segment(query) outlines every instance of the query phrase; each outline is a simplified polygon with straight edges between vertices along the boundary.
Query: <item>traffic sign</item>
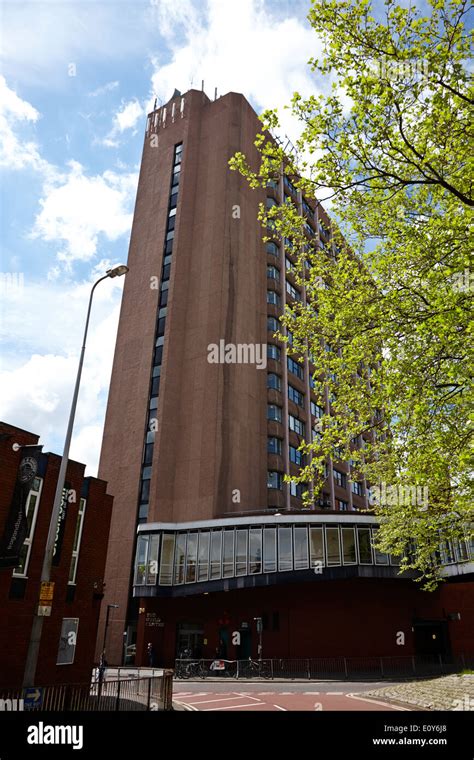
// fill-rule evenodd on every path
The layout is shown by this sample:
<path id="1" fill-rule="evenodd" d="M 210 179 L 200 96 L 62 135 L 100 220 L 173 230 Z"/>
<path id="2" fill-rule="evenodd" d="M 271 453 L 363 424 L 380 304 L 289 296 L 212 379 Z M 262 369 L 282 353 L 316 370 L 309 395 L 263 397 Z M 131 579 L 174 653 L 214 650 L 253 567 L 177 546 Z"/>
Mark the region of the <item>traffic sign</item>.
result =
<path id="1" fill-rule="evenodd" d="M 43 688 L 35 687 L 28 687 L 23 690 L 24 708 L 27 709 L 37 709 L 41 708 L 43 701 Z"/>
<path id="2" fill-rule="evenodd" d="M 38 607 L 37 614 L 39 616 L 51 616 L 51 610 L 52 608 L 50 604 L 41 605 L 41 603 Z"/>
<path id="3" fill-rule="evenodd" d="M 54 582 L 41 582 L 40 593 L 40 602 L 52 602 L 54 594 Z"/>

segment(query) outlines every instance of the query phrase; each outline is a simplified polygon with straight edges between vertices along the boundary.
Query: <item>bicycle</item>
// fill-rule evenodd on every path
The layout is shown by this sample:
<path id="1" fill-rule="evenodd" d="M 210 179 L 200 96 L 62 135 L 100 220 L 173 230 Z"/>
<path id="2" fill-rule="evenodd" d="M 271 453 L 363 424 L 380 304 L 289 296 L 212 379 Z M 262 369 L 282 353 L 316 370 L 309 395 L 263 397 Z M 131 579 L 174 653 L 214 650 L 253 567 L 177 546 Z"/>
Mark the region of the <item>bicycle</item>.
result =
<path id="1" fill-rule="evenodd" d="M 239 677 L 248 678 L 252 678 L 256 677 L 261 678 L 268 679 L 272 678 L 271 667 L 269 662 L 265 660 L 253 660 L 250 658 L 239 667 Z"/>
<path id="2" fill-rule="evenodd" d="M 200 661 L 177 661 L 175 669 L 175 678 L 184 680 L 195 677 L 198 677 L 202 679 L 206 678 L 208 674 L 207 669 L 204 662 Z"/>

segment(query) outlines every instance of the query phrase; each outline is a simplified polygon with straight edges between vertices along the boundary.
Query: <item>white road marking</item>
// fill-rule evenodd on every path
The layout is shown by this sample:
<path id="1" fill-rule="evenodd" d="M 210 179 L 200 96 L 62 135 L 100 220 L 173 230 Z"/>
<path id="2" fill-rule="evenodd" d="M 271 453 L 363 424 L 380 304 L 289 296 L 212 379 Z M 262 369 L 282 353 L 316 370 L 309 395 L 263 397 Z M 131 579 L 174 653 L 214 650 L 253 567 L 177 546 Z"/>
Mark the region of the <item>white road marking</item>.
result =
<path id="1" fill-rule="evenodd" d="M 329 691 L 325 693 L 328 695 L 342 695 L 345 693 L 342 691 Z"/>
<path id="2" fill-rule="evenodd" d="M 318 695 L 321 693 L 318 691 L 309 691 L 307 692 L 303 692 L 304 695 Z"/>
<path id="3" fill-rule="evenodd" d="M 360 696 L 350 693 L 345 695 L 346 697 L 357 700 L 366 702 L 380 705 L 394 710 L 405 711 L 411 711 L 410 708 L 407 708 L 372 699 L 360 697 Z"/>
<path id="4" fill-rule="evenodd" d="M 239 696 L 233 696 L 235 697 L 214 698 L 216 699 L 201 700 L 197 702 L 194 702 L 191 704 L 196 705 L 205 704 L 209 703 L 227 701 L 234 701 L 243 698 Z M 260 700 L 255 700 L 258 701 Z"/>
<path id="5" fill-rule="evenodd" d="M 282 711 L 288 711 L 287 709 L 282 707 L 278 705 L 272 705 L 276 708 Z"/>
<path id="6" fill-rule="evenodd" d="M 207 708 L 202 711 L 219 711 L 233 709 L 240 709 L 245 707 L 265 705 L 265 703 L 263 702 L 259 702 L 258 705 L 254 704 L 256 703 L 251 703 L 240 705 L 229 706 L 216 708 Z"/>
<path id="7" fill-rule="evenodd" d="M 192 711 L 198 711 L 197 708 L 196 708 L 191 705 L 187 703 L 176 700 L 173 699 L 173 702 L 175 702 L 178 704 L 182 705 L 182 706 L 187 708 Z"/>

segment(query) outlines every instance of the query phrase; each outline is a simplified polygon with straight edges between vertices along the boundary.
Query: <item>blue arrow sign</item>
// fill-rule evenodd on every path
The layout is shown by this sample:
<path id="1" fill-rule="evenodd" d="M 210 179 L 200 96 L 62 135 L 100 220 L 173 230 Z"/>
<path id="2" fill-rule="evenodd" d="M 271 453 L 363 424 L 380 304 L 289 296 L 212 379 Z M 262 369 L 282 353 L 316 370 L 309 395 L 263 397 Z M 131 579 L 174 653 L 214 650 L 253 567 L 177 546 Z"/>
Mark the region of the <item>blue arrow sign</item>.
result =
<path id="1" fill-rule="evenodd" d="M 41 708 L 43 701 L 43 688 L 34 687 L 24 688 L 23 696 L 25 709 L 37 709 Z"/>

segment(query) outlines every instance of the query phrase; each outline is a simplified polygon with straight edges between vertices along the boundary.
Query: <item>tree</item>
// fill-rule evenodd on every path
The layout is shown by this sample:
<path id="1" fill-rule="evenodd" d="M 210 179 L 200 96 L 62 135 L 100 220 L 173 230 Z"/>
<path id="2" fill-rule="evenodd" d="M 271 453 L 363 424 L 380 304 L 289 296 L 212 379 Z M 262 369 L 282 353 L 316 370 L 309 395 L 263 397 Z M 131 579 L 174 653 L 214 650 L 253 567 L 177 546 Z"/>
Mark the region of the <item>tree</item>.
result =
<path id="1" fill-rule="evenodd" d="M 372 485 L 371 506 L 380 519 L 377 547 L 402 558 L 401 569 L 415 568 L 426 589 L 436 588 L 444 558 L 438 544 L 472 536 L 473 500 L 470 413 L 472 406 L 472 276 L 469 269 L 471 208 L 473 204 L 472 150 L 470 146 L 472 115 L 472 85 L 466 61 L 469 55 L 469 35 L 465 28 L 467 2 L 430 0 L 431 14 L 422 18 L 417 10 L 386 0 L 384 14 L 375 19 L 369 0 L 353 4 L 347 0 L 313 1 L 308 19 L 322 41 L 323 56 L 309 64 L 330 86 L 329 94 L 317 94 L 305 99 L 295 92 L 290 107 L 303 125 L 296 156 L 288 156 L 272 135 L 279 126 L 275 110 L 262 114 L 263 129 L 255 141 L 261 155 L 260 166 L 252 168 L 240 152 L 231 159 L 231 168 L 241 171 L 253 187 L 264 186 L 284 172 L 306 197 L 330 198 L 334 241 L 325 248 L 305 235 L 305 214 L 290 201 L 260 211 L 261 222 L 291 241 L 297 258 L 296 278 L 306 285 L 309 304 L 286 307 L 279 339 L 287 342 L 288 325 L 293 337 L 291 352 L 313 356 L 315 389 L 322 403 L 326 387 L 331 395 L 333 414 L 325 413 L 315 434 L 300 447 L 308 455 L 299 482 L 314 480 L 316 490 L 322 486 L 326 458 L 352 460 L 353 479 L 366 478 Z"/>

